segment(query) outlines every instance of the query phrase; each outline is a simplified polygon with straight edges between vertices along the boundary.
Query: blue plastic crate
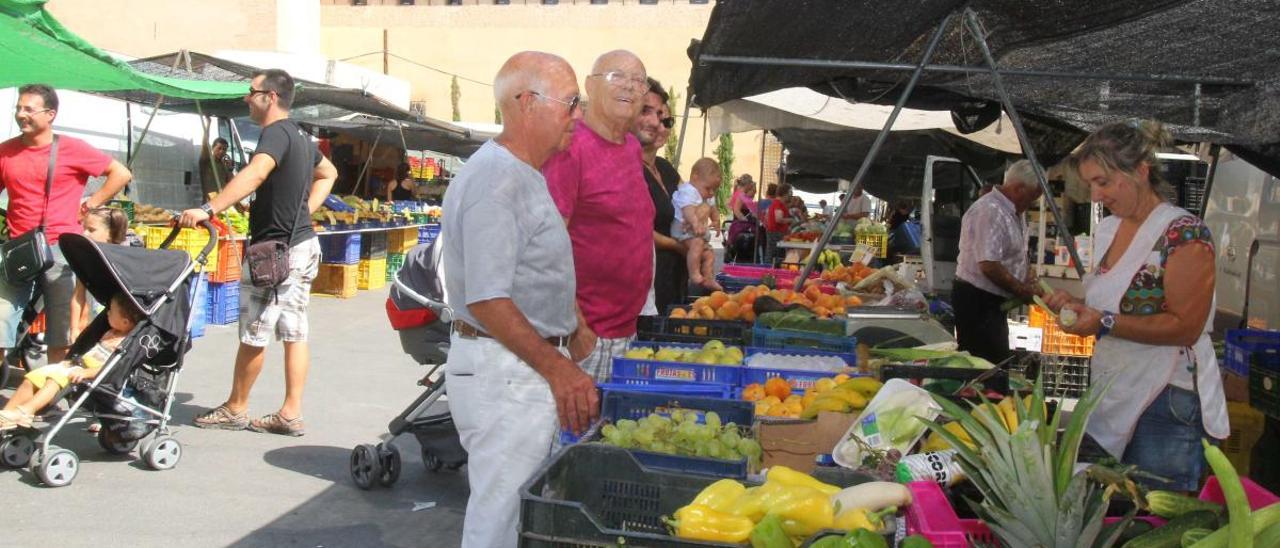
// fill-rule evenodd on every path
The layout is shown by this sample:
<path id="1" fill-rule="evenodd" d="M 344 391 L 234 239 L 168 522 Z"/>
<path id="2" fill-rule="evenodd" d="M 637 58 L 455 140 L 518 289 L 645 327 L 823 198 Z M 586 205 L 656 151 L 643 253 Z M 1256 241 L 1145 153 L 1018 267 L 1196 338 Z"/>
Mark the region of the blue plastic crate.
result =
<path id="1" fill-rule="evenodd" d="M 672 362 L 614 357 L 612 367 L 612 377 L 694 383 L 710 383 L 737 386 L 741 379 L 742 367 L 733 365 L 712 365 L 678 362 Z M 702 348 L 700 344 L 664 343 L 650 343 L 639 342 L 630 344 L 629 349 L 645 346 L 651 347 Z"/>
<path id="2" fill-rule="evenodd" d="M 356 264 L 360 261 L 361 239 L 361 234 L 319 234 L 322 251 L 322 262 L 329 264 Z"/>
<path id="3" fill-rule="evenodd" d="M 211 325 L 225 325 L 238 322 L 239 316 L 239 303 L 240 281 L 221 283 L 210 283 L 208 287 L 208 294 L 207 323 Z"/>
<path id="4" fill-rule="evenodd" d="M 439 235 L 441 228 L 439 224 L 429 224 L 419 228 L 419 244 L 429 244 L 433 242 L 435 238 Z"/>
<path id="5" fill-rule="evenodd" d="M 733 398 L 735 391 L 733 386 L 727 384 L 705 383 L 694 383 L 682 381 L 675 381 L 639 378 L 622 377 L 614 376 L 609 383 L 601 383 L 597 386 L 603 391 L 628 391 L 657 393 L 673 395 L 683 395 L 729 399 Z"/>
<path id="6" fill-rule="evenodd" d="M 782 329 L 773 329 L 757 325 L 753 328 L 751 345 L 755 347 L 779 349 L 813 349 L 839 353 L 856 353 L 856 338 L 849 336 L 839 336 Z"/>
<path id="7" fill-rule="evenodd" d="M 715 277 L 717 282 L 723 287 L 725 292 L 730 293 L 735 293 L 740 291 L 748 286 L 753 286 L 761 284 L 762 280 L 757 278 L 739 277 L 726 275 L 723 273 L 718 273 Z"/>
<path id="8" fill-rule="evenodd" d="M 1280 331 L 1275 331 L 1252 329 L 1235 329 L 1227 331 L 1225 339 L 1225 350 L 1224 363 L 1226 370 L 1248 378 L 1251 360 L 1256 359 L 1258 364 L 1263 367 L 1275 371 L 1280 371 Z"/>
<path id="9" fill-rule="evenodd" d="M 207 297 L 208 291 L 208 283 L 206 275 L 202 273 L 196 279 L 191 302 L 193 307 L 189 321 L 188 329 L 191 339 L 201 338 L 205 333 L 206 326 L 208 301 Z"/>
<path id="10" fill-rule="evenodd" d="M 865 376 L 851 371 L 839 371 L 841 372 L 748 367 L 744 366 L 743 370 L 741 388 L 754 383 L 764 384 L 771 378 L 780 377 L 787 381 L 792 387 L 792 392 L 802 394 L 813 386 L 818 380 L 831 377 L 842 372 L 851 376 Z M 850 367 L 856 367 L 856 354 L 838 353 L 813 350 L 797 350 L 750 347 L 746 352 L 748 357 L 754 354 L 764 353 L 811 356 L 832 356 L 840 358 Z"/>
<path id="11" fill-rule="evenodd" d="M 712 398 L 628 391 L 608 390 L 604 392 L 600 415 L 602 422 L 613 422 L 623 419 L 640 419 L 652 413 L 664 414 L 673 409 L 688 409 L 698 411 L 698 421 L 702 423 L 704 412 L 717 412 L 723 424 L 731 422 L 748 429 L 754 420 L 754 404 L 750 402 Z M 632 449 L 630 451 L 641 464 L 649 468 L 693 474 L 743 479 L 748 474 L 748 464 L 746 459 L 735 461 L 709 458 L 672 455 Z M 589 440 L 599 438 L 598 428 L 594 428 L 583 437 Z M 571 434 L 562 433 L 561 443 L 569 443 L 576 441 Z"/>

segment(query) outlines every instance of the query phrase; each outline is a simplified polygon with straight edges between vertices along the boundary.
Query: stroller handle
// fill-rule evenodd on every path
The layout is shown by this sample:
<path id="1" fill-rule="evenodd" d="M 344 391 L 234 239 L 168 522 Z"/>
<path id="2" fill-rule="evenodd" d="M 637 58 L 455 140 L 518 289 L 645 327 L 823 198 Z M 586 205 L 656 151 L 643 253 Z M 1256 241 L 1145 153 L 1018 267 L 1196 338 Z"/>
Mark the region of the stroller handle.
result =
<path id="1" fill-rule="evenodd" d="M 207 257 L 213 250 L 217 243 L 218 238 L 216 229 L 210 220 L 203 220 L 200 224 L 209 234 L 209 239 L 202 250 L 197 256 L 195 260 L 202 265 L 206 263 Z M 165 240 L 160 244 L 159 249 L 168 249 L 171 244 L 175 240 L 182 229 L 181 226 L 175 223 Z"/>

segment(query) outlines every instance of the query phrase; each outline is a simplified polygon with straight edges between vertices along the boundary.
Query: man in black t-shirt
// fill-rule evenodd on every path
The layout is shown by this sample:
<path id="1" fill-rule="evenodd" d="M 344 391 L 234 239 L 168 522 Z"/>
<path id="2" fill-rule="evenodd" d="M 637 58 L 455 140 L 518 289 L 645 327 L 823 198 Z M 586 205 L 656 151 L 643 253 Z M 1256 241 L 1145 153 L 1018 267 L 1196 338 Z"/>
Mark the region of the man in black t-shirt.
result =
<path id="1" fill-rule="evenodd" d="M 254 157 L 214 199 L 198 208 L 183 211 L 180 224 L 190 228 L 257 192 L 250 208 L 250 244 L 265 241 L 284 241 L 289 247 L 289 278 L 276 287 L 266 288 L 252 285 L 246 272 L 240 288 L 240 345 L 236 357 L 232 389 L 226 402 L 194 419 L 198 427 L 233 430 L 243 429 L 297 436 L 304 432 L 301 410 L 302 391 L 309 365 L 307 313 L 311 284 L 319 269 L 320 247 L 309 218 L 329 194 L 337 174 L 336 169 L 319 151 L 299 125 L 288 118 L 294 90 L 294 80 L 284 71 L 273 69 L 256 72 L 245 98 L 252 120 L 263 128 Z M 248 397 L 262 366 L 272 334 L 284 343 L 286 391 L 284 402 L 278 411 L 250 421 L 248 417 Z"/>

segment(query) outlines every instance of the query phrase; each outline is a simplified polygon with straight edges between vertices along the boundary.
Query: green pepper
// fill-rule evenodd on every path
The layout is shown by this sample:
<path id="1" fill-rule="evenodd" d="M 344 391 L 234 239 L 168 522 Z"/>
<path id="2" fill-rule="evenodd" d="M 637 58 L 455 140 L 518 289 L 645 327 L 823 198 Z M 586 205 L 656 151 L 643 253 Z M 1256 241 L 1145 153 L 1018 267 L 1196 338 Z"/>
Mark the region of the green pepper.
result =
<path id="1" fill-rule="evenodd" d="M 899 546 L 899 548 L 934 548 L 934 545 L 927 539 L 918 535 L 912 535 L 903 539 L 902 543 Z"/>
<path id="2" fill-rule="evenodd" d="M 793 548 L 794 544 L 783 528 L 781 518 L 775 515 L 769 515 L 756 524 L 751 533 L 750 540 L 752 548 Z"/>
<path id="3" fill-rule="evenodd" d="M 844 537 L 837 535 L 829 535 L 811 543 L 808 548 L 848 548 L 846 543 Z"/>
<path id="4" fill-rule="evenodd" d="M 844 538 L 846 545 L 852 548 L 888 548 L 888 545 L 882 536 L 874 532 L 864 529 L 859 529 L 849 533 Z"/>

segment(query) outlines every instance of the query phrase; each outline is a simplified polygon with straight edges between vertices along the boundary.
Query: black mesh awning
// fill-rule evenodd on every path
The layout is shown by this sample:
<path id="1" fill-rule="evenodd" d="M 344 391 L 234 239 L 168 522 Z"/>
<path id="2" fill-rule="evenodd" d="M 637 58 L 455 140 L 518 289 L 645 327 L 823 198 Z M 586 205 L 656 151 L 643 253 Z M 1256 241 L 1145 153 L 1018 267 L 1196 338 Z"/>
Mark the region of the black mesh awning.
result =
<path id="1" fill-rule="evenodd" d="M 896 100 L 910 72 L 863 67 L 799 66 L 705 61 L 706 57 L 824 61 L 851 61 L 912 65 L 919 60 L 931 34 L 948 15 L 972 8 L 981 22 L 1014 103 L 1019 112 L 1061 133 L 1052 142 L 1063 142 L 1112 121 L 1138 118 L 1164 121 L 1179 140 L 1227 144 L 1266 167 L 1280 165 L 1275 154 L 1280 137 L 1280 25 L 1280 2 L 1257 0 L 1134 0 L 1123 2 L 1092 0 L 940 0 L 886 3 L 861 0 L 721 0 L 714 9 L 703 39 L 689 48 L 695 65 L 691 80 L 693 102 L 701 108 L 778 89 L 800 86 L 853 101 L 888 104 Z M 924 73 L 907 107 L 950 111 L 968 100 L 999 101 L 988 74 L 931 71 Z M 981 50 L 955 17 L 930 64 L 955 67 L 984 67 Z M 1059 74 L 1052 78 L 1032 76 L 1033 71 Z M 1062 152 L 1045 150 L 1045 160 Z"/>

